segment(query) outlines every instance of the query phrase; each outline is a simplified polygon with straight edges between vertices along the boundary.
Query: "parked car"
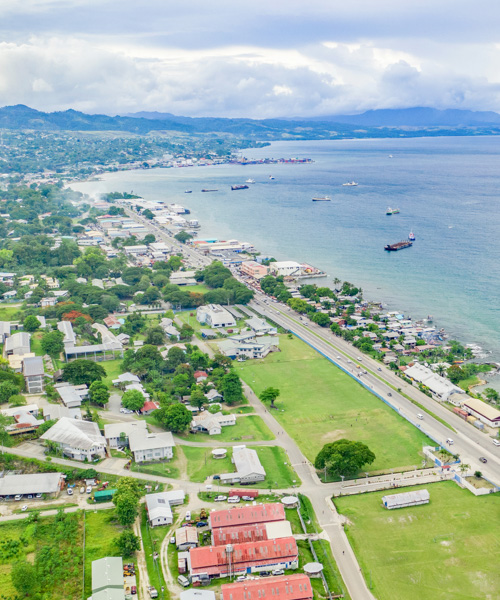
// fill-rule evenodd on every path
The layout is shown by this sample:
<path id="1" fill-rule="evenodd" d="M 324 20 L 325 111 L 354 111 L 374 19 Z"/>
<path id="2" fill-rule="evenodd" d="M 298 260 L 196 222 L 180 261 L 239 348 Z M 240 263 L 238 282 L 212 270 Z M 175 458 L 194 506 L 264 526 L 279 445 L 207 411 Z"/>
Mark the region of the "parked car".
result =
<path id="1" fill-rule="evenodd" d="M 485 457 L 481 457 L 479 458 L 480 462 L 485 463 L 487 463 L 487 459 Z"/>
<path id="2" fill-rule="evenodd" d="M 149 586 L 148 588 L 148 592 L 151 598 L 158 598 L 158 592 L 154 586 Z"/>
<path id="3" fill-rule="evenodd" d="M 186 512 L 185 519 L 187 521 L 191 520 L 191 511 L 187 510 Z"/>
<path id="4" fill-rule="evenodd" d="M 188 578 L 182 575 L 179 575 L 177 580 L 180 585 L 184 587 L 188 587 L 189 586 L 189 582 Z"/>
<path id="5" fill-rule="evenodd" d="M 272 573 L 273 576 L 277 576 L 284 575 L 284 570 L 282 569 L 275 569 L 277 570 L 273 570 Z"/>
<path id="6" fill-rule="evenodd" d="M 240 497 L 238 496 L 231 496 L 233 497 L 229 497 L 227 501 L 229 502 L 227 503 L 239 503 L 240 501 Z"/>
<path id="7" fill-rule="evenodd" d="M 27 511 L 28 507 L 27 505 L 23 505 L 21 509 L 23 512 Z"/>
<path id="8" fill-rule="evenodd" d="M 41 493 L 37 493 L 35 496 L 36 499 L 40 499 L 42 498 L 42 494 Z"/>
<path id="9" fill-rule="evenodd" d="M 242 500 L 247 501 L 252 501 L 255 499 L 249 496 L 241 496 Z"/>
<path id="10" fill-rule="evenodd" d="M 220 475 L 213 475 L 213 479 L 215 480 L 219 480 L 220 479 Z"/>
<path id="11" fill-rule="evenodd" d="M 20 501 L 22 499 L 22 495 L 19 495 L 19 494 L 15 496 L 14 499 L 16 501 Z"/>
<path id="12" fill-rule="evenodd" d="M 199 528 L 208 526 L 208 523 L 204 521 L 199 521 L 198 523 L 197 521 L 196 527 L 198 527 Z"/>
<path id="13" fill-rule="evenodd" d="M 92 491 L 92 486 L 88 485 L 90 486 L 87 486 L 86 491 L 87 494 L 90 494 Z"/>
<path id="14" fill-rule="evenodd" d="M 173 544 L 177 543 L 176 542 L 175 536 L 172 536 L 170 539 L 170 543 Z"/>
<path id="15" fill-rule="evenodd" d="M 131 594 L 133 595 L 137 594 L 137 587 L 134 585 L 135 586 L 131 586 Z"/>
<path id="16" fill-rule="evenodd" d="M 227 496 L 218 495 L 214 500 L 216 502 L 226 501 L 227 500 Z"/>

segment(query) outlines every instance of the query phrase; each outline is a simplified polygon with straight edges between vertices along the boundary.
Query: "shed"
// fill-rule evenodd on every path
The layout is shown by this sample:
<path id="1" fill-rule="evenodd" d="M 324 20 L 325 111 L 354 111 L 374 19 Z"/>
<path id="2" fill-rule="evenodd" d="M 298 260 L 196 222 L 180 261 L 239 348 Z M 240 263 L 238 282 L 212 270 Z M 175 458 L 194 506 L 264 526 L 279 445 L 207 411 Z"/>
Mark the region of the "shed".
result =
<path id="1" fill-rule="evenodd" d="M 118 490 L 114 489 L 105 489 L 107 490 L 97 491 L 94 494 L 94 498 L 95 502 L 107 502 L 112 500 L 113 496 L 116 492 Z"/>
<path id="2" fill-rule="evenodd" d="M 430 493 L 425 489 L 422 490 L 419 490 L 389 495 L 382 497 L 382 502 L 384 507 L 390 510 L 393 509 L 413 506 L 430 503 Z"/>

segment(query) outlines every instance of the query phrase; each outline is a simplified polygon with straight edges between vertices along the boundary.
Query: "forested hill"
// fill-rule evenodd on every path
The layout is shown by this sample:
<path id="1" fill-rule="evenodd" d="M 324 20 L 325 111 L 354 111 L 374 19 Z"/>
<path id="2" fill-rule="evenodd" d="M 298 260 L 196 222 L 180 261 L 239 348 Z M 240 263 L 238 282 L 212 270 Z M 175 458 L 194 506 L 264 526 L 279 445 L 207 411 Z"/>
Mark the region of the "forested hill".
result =
<path id="1" fill-rule="evenodd" d="M 364 117 L 364 124 L 345 122 L 351 117 L 323 117 L 327 120 L 245 119 L 233 119 L 204 117 L 198 118 L 180 117 L 166 113 L 139 113 L 134 116 L 112 116 L 96 114 L 92 115 L 72 110 L 49 113 L 41 112 L 23 105 L 0 107 L 0 128 L 14 130 L 65 131 L 109 131 L 126 132 L 143 135 L 152 132 L 168 132 L 192 135 L 215 134 L 240 137 L 257 140 L 328 139 L 379 137 L 412 137 L 446 135 L 500 135 L 500 122 L 485 123 L 479 119 L 473 122 L 469 114 L 467 119 L 455 115 L 455 120 L 448 118 L 441 124 L 437 121 L 409 119 L 409 112 L 406 121 L 397 110 L 397 119 L 391 121 L 385 113 L 383 120 Z M 485 115 L 496 115 L 496 113 L 481 113 Z M 459 113 L 468 111 L 453 111 Z"/>

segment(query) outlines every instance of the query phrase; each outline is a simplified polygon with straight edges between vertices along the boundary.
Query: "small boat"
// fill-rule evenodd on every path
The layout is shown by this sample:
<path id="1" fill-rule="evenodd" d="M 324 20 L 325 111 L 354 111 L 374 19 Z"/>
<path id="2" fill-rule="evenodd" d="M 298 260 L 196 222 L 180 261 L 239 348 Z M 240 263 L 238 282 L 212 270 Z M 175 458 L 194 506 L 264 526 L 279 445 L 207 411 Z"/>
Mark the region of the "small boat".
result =
<path id="1" fill-rule="evenodd" d="M 205 192 L 216 192 L 219 190 L 215 189 L 203 189 L 200 191 Z"/>
<path id="2" fill-rule="evenodd" d="M 342 184 L 342 186 L 352 187 L 354 186 L 358 186 L 358 183 L 354 181 L 350 181 L 352 182 L 347 182 Z"/>
<path id="3" fill-rule="evenodd" d="M 192 190 L 185 190 L 184 194 L 185 193 L 188 194 L 192 193 Z"/>
<path id="4" fill-rule="evenodd" d="M 331 201 L 331 197 L 327 196 L 323 196 L 325 197 L 313 197 L 312 200 L 313 202 L 317 202 L 326 201 L 326 202 Z"/>
<path id="5" fill-rule="evenodd" d="M 231 188 L 232 191 L 247 189 L 249 189 L 249 186 L 247 185 L 232 185 Z"/>
<path id="6" fill-rule="evenodd" d="M 410 232 L 408 238 L 411 241 L 415 241 L 416 238 L 413 232 Z"/>
<path id="7" fill-rule="evenodd" d="M 270 180 L 274 180 L 276 178 L 274 176 L 270 175 L 269 178 Z"/>
<path id="8" fill-rule="evenodd" d="M 256 183 L 255 180 L 254 180 L 250 178 L 246 180 L 245 183 L 248 184 L 254 184 Z"/>
<path id="9" fill-rule="evenodd" d="M 388 207 L 386 211 L 386 215 L 390 215 L 397 214 L 400 212 L 399 208 L 396 208 L 394 209 L 390 207 Z"/>
<path id="10" fill-rule="evenodd" d="M 392 158 L 393 158 L 393 155 L 391 154 L 387 157 Z"/>

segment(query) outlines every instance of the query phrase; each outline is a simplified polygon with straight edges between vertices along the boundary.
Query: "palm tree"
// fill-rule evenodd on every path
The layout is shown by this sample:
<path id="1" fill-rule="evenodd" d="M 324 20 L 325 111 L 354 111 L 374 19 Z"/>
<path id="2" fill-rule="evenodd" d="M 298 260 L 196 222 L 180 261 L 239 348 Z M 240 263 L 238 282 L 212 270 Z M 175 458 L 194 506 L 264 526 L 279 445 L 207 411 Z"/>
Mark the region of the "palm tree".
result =
<path id="1" fill-rule="evenodd" d="M 461 472 L 462 476 L 470 469 L 470 465 L 465 463 L 461 463 L 460 467 L 459 468 Z"/>

